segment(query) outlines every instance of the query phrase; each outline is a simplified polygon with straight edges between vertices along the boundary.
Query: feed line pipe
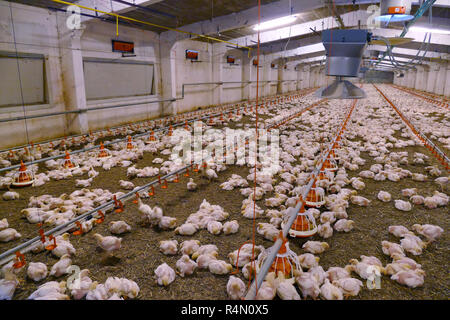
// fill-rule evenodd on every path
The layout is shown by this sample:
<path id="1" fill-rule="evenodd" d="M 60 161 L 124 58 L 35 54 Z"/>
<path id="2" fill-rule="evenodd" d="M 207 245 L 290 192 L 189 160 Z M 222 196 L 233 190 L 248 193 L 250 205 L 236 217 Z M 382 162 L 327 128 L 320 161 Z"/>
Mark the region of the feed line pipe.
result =
<path id="1" fill-rule="evenodd" d="M 448 103 L 444 101 L 440 101 L 435 99 L 437 97 L 430 97 L 423 96 L 423 95 L 413 91 L 414 90 L 410 90 L 403 88 L 402 87 L 390 84 L 390 85 L 398 90 L 400 90 L 415 96 L 419 97 L 424 100 L 437 106 L 443 107 L 447 109 L 449 109 L 450 108 Z"/>
<path id="2" fill-rule="evenodd" d="M 4 119 L 0 119 L 0 123 L 29 119 L 54 116 L 69 114 L 77 114 L 85 112 L 94 111 L 105 109 L 117 108 L 122 107 L 126 107 L 136 105 L 156 103 L 165 102 L 172 102 L 177 100 L 172 98 L 172 99 L 157 100 L 153 101 L 145 102 L 138 102 L 134 103 L 122 104 L 110 106 L 96 107 L 77 110 L 73 110 L 57 112 L 36 115 L 17 117 Z"/>
<path id="3" fill-rule="evenodd" d="M 73 228 L 75 223 L 83 219 L 89 220 L 93 218 L 92 215 L 103 209 L 107 211 L 112 208 L 114 209 L 115 200 L 111 200 L 63 224 L 44 232 L 44 236 L 55 235 L 59 235 Z M 23 243 L 0 254 L 0 265 L 3 265 L 13 259 L 16 252 L 21 251 L 21 253 L 25 253 L 35 248 L 41 240 L 41 236 L 38 236 Z M 138 187 L 127 193 L 117 198 L 117 200 L 128 200 L 138 192 L 146 190 L 153 185 L 157 184 L 161 181 L 183 172 L 187 169 L 193 166 L 193 164 L 189 164 L 177 170 L 148 183 L 142 186 Z M 206 159 L 202 159 L 202 162 L 208 161 L 211 156 Z M 272 126 L 268 126 L 269 130 Z M 310 107 L 304 108 L 309 109 Z"/>
<path id="4" fill-rule="evenodd" d="M 201 117 L 189 120 L 172 125 L 172 127 L 178 127 L 184 125 L 186 122 L 191 123 L 200 120 L 208 119 L 214 116 L 218 116 L 222 114 L 222 112 L 217 112 Z M 50 160 L 58 159 L 64 157 L 66 153 L 61 153 L 61 154 L 40 159 L 31 161 L 24 163 L 25 165 L 29 165 L 33 164 L 40 163 Z M 73 155 L 89 151 L 100 148 L 100 145 L 96 145 L 91 147 L 85 148 L 70 152 L 69 155 Z M 127 141 L 128 137 L 117 139 L 110 141 L 106 142 L 102 145 L 106 146 L 104 147 L 124 141 Z M 16 164 L 8 167 L 0 168 L 0 173 L 6 171 L 16 169 L 20 167 L 20 164 Z M 149 135 L 152 133 L 147 131 L 148 132 L 141 133 L 131 136 L 133 139 Z M 164 132 L 165 130 L 169 130 L 170 126 L 154 130 L 154 132 Z M 247 107 L 238 107 L 229 109 L 230 112 L 244 109 Z"/>
<path id="5" fill-rule="evenodd" d="M 256 295 L 256 288 L 260 288 L 273 262 L 281 247 L 283 240 L 278 237 L 271 249 L 270 255 L 266 259 L 261 267 L 260 271 L 257 275 L 255 281 L 254 279 L 245 297 L 245 300 L 251 300 L 255 299 Z M 302 205 L 304 200 L 312 187 L 315 179 L 310 179 L 303 194 L 301 199 L 294 208 L 292 208 L 288 214 L 289 218 L 284 228 L 282 229 L 283 237 L 286 238 L 291 227 L 296 218 L 299 211 Z M 322 168 L 324 162 L 327 158 L 333 148 L 335 143 L 337 142 L 337 138 L 341 135 L 345 128 L 346 124 L 352 113 L 356 105 L 357 100 L 355 99 L 350 110 L 345 119 L 341 127 L 333 141 L 330 145 L 325 155 L 320 161 L 320 165 L 316 167 L 313 171 L 310 176 L 317 176 Z"/>
<path id="6" fill-rule="evenodd" d="M 446 154 L 439 149 L 428 137 L 414 127 L 410 120 L 407 119 L 403 114 L 384 94 L 376 85 L 372 84 L 375 88 L 391 106 L 398 114 L 400 117 L 410 129 L 422 142 L 425 146 L 438 160 L 442 165 L 446 168 L 447 172 L 450 172 L 450 161 Z"/>

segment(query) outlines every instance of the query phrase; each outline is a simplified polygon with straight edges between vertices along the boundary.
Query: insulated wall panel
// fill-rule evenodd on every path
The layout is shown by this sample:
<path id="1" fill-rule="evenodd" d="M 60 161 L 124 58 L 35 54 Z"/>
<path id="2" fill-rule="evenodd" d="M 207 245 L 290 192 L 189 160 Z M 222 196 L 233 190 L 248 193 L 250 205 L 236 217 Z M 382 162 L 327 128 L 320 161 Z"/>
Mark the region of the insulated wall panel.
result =
<path id="1" fill-rule="evenodd" d="M 91 60 L 85 59 L 83 64 L 85 81 L 86 95 L 87 100 L 105 99 L 135 96 L 153 95 L 153 90 L 154 66 L 148 63 L 132 61 L 128 62 L 124 61 L 117 62 L 108 60 Z"/>
<path id="2" fill-rule="evenodd" d="M 0 106 L 11 106 L 41 104 L 47 103 L 46 102 L 45 70 L 44 57 L 20 57 L 18 58 L 0 54 L 0 69 L 3 76 L 0 77 Z"/>

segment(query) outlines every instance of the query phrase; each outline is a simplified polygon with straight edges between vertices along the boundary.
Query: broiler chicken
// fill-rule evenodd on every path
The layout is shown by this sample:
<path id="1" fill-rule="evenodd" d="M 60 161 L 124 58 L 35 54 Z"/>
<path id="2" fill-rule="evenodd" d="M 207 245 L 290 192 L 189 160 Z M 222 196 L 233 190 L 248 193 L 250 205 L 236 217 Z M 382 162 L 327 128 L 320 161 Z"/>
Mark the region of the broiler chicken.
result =
<path id="1" fill-rule="evenodd" d="M 155 274 L 157 278 L 157 284 L 163 286 L 167 286 L 175 280 L 175 271 L 165 263 L 164 263 L 160 265 L 159 265 L 155 271 Z"/>
<path id="2" fill-rule="evenodd" d="M 197 267 L 197 263 L 190 259 L 188 255 L 184 254 L 176 263 L 176 268 L 180 276 L 183 277 L 186 275 L 189 275 L 193 273 Z"/>
<path id="3" fill-rule="evenodd" d="M 329 247 L 328 243 L 324 242 L 316 241 L 310 241 L 312 240 L 305 242 L 302 247 L 306 251 L 313 254 L 318 254 L 322 253 L 329 248 Z"/>

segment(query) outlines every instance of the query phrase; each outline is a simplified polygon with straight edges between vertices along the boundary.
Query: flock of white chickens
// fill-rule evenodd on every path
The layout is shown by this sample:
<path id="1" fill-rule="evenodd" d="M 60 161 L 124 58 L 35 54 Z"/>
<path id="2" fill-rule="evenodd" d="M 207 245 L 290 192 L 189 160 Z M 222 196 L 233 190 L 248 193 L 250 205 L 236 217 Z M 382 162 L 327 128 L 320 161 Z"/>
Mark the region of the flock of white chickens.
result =
<path id="1" fill-rule="evenodd" d="M 380 189 L 375 196 L 377 201 L 388 202 L 399 211 L 412 211 L 416 205 L 431 209 L 448 206 L 449 197 L 445 192 L 450 180 L 444 168 L 429 164 L 431 156 L 415 152 L 411 163 L 408 151 L 390 151 L 420 144 L 390 106 L 372 89 L 366 85 L 370 98 L 359 101 L 353 113 L 338 153 L 340 158 L 338 171 L 318 186 L 327 191 L 325 209 L 308 208 L 318 225 L 318 236 L 324 239 L 332 238 L 334 232 L 352 232 L 356 222 L 348 218 L 347 209 L 350 205 L 368 207 L 372 201 L 358 194 L 371 181 L 398 181 L 411 178 L 415 183 L 434 180 L 436 188 L 432 196 L 420 195 L 417 188 L 408 188 L 396 195 Z M 302 193 L 324 143 L 331 141 L 349 109 L 349 101 L 334 100 L 315 107 L 280 127 L 280 162 L 269 171 L 263 171 L 259 161 L 256 166 L 242 162 L 235 165 L 250 167 L 247 178 L 235 174 L 217 187 L 228 192 L 237 189 L 243 197 L 240 216 L 250 220 L 257 217 L 257 234 L 265 240 L 273 241 L 277 237 L 288 210 L 296 205 L 298 197 Z M 331 267 L 326 271 L 319 264 L 320 258 L 316 255 L 325 254 L 333 243 L 309 240 L 301 246 L 305 252 L 297 256 L 301 270 L 296 270 L 294 278 L 286 278 L 284 274 L 269 273 L 257 293 L 257 299 L 297 299 L 305 298 L 342 299 L 349 296 L 357 296 L 364 285 L 362 281 L 370 278 L 373 273 L 390 276 L 391 280 L 412 288 L 424 285 L 425 272 L 418 263 L 407 255 L 420 255 L 432 242 L 437 241 L 444 231 L 439 225 L 416 224 L 412 221 L 411 226 L 394 225 L 389 227 L 389 233 L 400 239 L 399 244 L 379 239 L 383 253 L 391 258 L 392 262 L 384 266 L 377 257 L 361 255 L 359 260 L 351 259 L 348 265 Z M 69 194 L 33 196 L 28 200 L 28 207 L 20 211 L 27 223 L 54 226 L 65 224 L 76 217 L 126 193 L 100 189 L 89 189 L 93 180 L 100 174 L 116 166 L 126 167 L 128 178 L 149 178 L 176 171 L 184 166 L 163 158 L 169 154 L 178 141 L 165 134 L 151 142 L 147 138 L 135 139 L 133 149 L 126 149 L 126 142 L 113 144 L 108 158 L 97 158 L 97 151 L 81 153 L 71 158 L 78 166 L 74 169 L 61 169 L 62 159 L 45 161 L 47 171 L 36 174 L 36 186 L 53 181 L 75 177 L 76 190 Z M 155 281 L 161 286 L 168 286 L 179 277 L 195 276 L 196 270 L 204 270 L 219 276 L 227 276 L 238 266 L 243 278 L 248 279 L 253 271 L 254 262 L 267 248 L 246 244 L 228 254 L 229 261 L 219 260 L 219 248 L 213 243 L 203 244 L 194 237 L 197 232 L 231 236 L 241 231 L 237 212 L 229 212 L 209 199 L 204 199 L 197 211 L 190 213 L 183 222 L 164 214 L 164 208 L 150 206 L 143 200 L 149 196 L 146 192 L 139 192 L 137 200 L 139 216 L 146 224 L 166 232 L 168 239 L 159 243 L 160 253 L 170 256 L 181 255 L 173 267 L 164 262 L 154 270 Z M 0 299 L 12 299 L 19 283 L 18 276 L 22 269 L 26 269 L 26 276 L 30 281 L 39 282 L 50 277 L 55 280 L 43 283 L 27 299 L 133 299 L 139 296 L 140 289 L 137 283 L 126 278 L 110 277 L 102 284 L 92 280 L 87 269 L 81 270 L 74 282 L 56 280 L 71 274 L 76 250 L 70 242 L 69 232 L 40 243 L 32 249 L 33 254 L 43 251 L 48 244 L 56 243 L 56 247 L 50 252 L 60 260 L 50 267 L 41 262 L 28 262 L 25 268 L 13 268 L 13 261 L 3 266 L 0 281 Z M 381 89 L 398 105 L 415 126 L 445 149 L 450 149 L 450 126 L 447 119 L 439 119 L 443 126 L 437 127 L 434 121 L 445 112 L 420 101 L 410 105 L 401 102 L 405 94 L 384 85 Z M 127 243 L 119 235 L 134 231 L 125 221 L 109 221 L 110 235 L 93 234 L 97 244 L 108 255 L 113 255 L 117 250 L 126 249 Z M 318 99 L 310 95 L 302 99 L 302 103 L 290 102 L 270 106 L 259 111 L 266 118 L 260 126 L 268 126 L 298 112 Z M 195 180 L 201 177 L 214 183 L 227 167 L 210 158 L 200 168 L 200 175 L 189 179 L 185 188 L 192 192 L 199 192 Z M 230 299 L 242 299 L 248 286 L 239 275 L 229 275 L 226 291 Z M 0 222 L 0 242 L 16 241 L 21 238 L 20 225 L 11 227 L 5 217 Z M 233 117 L 213 122 L 226 128 L 229 121 L 234 122 L 237 127 L 254 128 L 248 124 L 242 125 L 243 115 L 255 119 L 249 110 Z M 153 160 L 155 166 L 138 168 L 136 164 L 146 152 L 162 156 Z M 96 226 L 95 217 L 80 224 L 83 233 L 89 233 Z M 19 199 L 21 193 L 9 190 L 1 196 L 6 201 Z M 138 187 L 128 180 L 121 180 L 117 182 L 122 189 L 130 191 Z M 368 170 L 359 170 L 366 162 L 361 156 L 363 151 L 375 162 Z M 413 172 L 403 167 L 409 164 L 423 166 L 427 174 Z M 0 188 L 10 184 L 13 171 L 0 178 Z M 174 234 L 187 237 L 180 243 L 170 237 Z M 209 128 L 209 120 L 202 123 L 202 130 Z M 359 172 L 350 180 L 348 171 Z M 30 169 L 38 173 L 38 166 L 32 165 Z M 216 137 L 210 136 L 206 142 L 213 142 Z M 256 176 L 256 189 L 252 186 Z"/>

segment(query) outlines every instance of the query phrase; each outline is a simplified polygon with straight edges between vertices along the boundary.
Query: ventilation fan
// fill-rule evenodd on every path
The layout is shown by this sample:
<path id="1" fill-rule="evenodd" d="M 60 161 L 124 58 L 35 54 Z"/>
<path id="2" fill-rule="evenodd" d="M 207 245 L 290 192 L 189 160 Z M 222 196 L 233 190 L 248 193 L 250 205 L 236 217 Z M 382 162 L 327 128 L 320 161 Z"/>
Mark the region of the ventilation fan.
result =
<path id="1" fill-rule="evenodd" d="M 347 77 L 357 77 L 362 59 L 362 55 L 366 45 L 371 40 L 371 34 L 366 30 L 354 29 L 356 30 L 326 30 L 322 32 L 322 41 L 326 51 L 327 58 L 325 70 L 327 76 L 335 76 L 336 80 L 329 86 L 321 88 L 316 93 L 317 97 L 330 99 L 359 99 L 367 97 L 365 92 L 349 81 L 342 78 Z"/>

